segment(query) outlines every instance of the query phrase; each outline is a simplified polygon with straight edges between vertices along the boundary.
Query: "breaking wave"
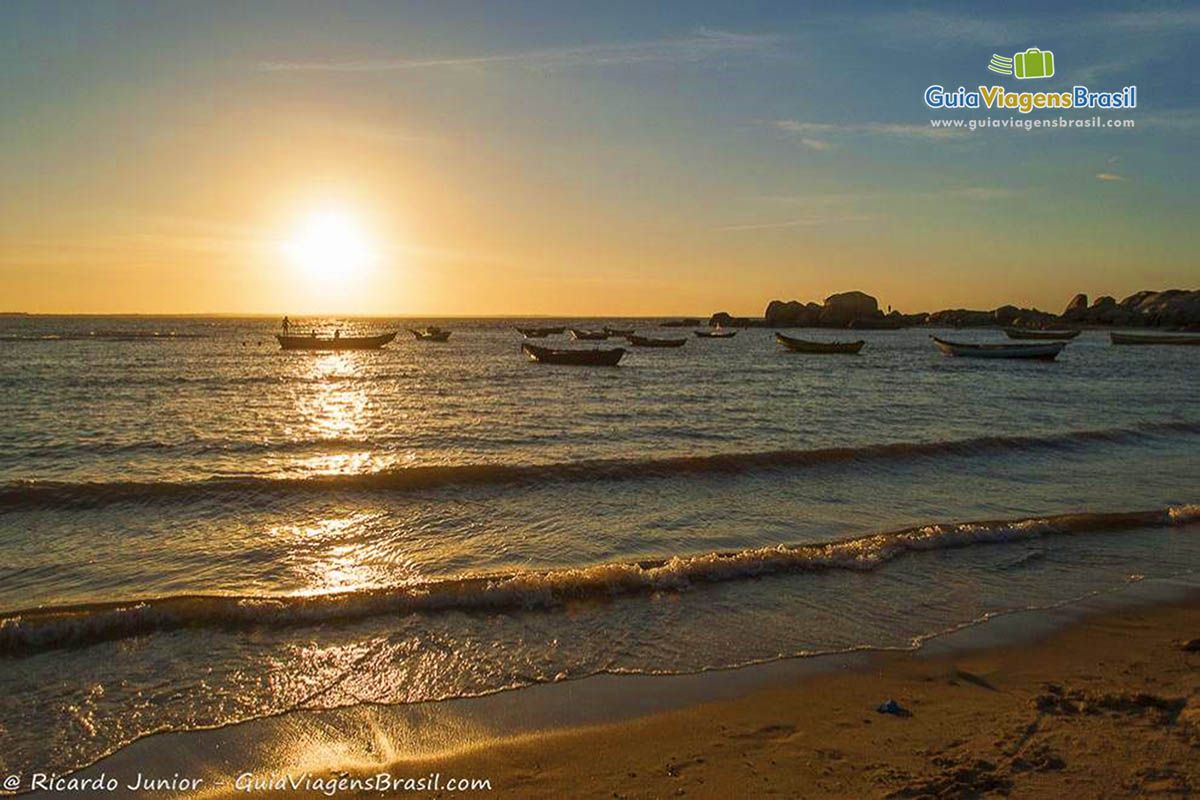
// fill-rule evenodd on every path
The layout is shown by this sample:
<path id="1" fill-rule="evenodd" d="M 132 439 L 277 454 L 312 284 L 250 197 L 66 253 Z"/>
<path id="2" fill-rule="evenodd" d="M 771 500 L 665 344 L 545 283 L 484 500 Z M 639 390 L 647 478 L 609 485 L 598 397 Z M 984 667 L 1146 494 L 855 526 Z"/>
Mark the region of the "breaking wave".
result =
<path id="1" fill-rule="evenodd" d="M 883 462 L 914 458 L 987 455 L 1007 452 L 1069 450 L 1090 444 L 1134 442 L 1151 435 L 1200 434 L 1200 422 L 1179 422 L 1148 424 L 1134 428 L 1077 431 L 1041 436 L 993 436 L 934 442 L 905 442 L 865 446 L 750 452 L 643 459 L 588 460 L 564 463 L 524 464 L 491 463 L 413 466 L 366 473 L 330 475 L 301 478 L 242 476 L 186 482 L 92 482 L 18 481 L 0 485 L 0 511 L 90 509 L 125 503 L 181 503 L 233 495 L 257 500 L 306 492 L 409 491 L 454 486 L 534 484 L 654 478 L 800 468 L 848 462 Z M 250 447 L 293 451 L 314 448 L 348 449 L 370 445 L 366 441 L 336 439 L 282 444 L 247 443 Z M 203 445 L 219 450 L 223 445 L 210 443 Z"/>
<path id="2" fill-rule="evenodd" d="M 324 594 L 280 596 L 182 595 L 150 599 L 40 608 L 0 616 L 0 655 L 9 657 L 188 628 L 230 629 L 295 626 L 362 619 L 381 615 L 425 613 L 447 610 L 513 612 L 555 607 L 569 601 L 682 590 L 697 584 L 735 581 L 772 575 L 833 570 L 871 571 L 909 553 L 1026 540 L 1043 536 L 1183 525 L 1200 522 L 1200 504 L 1153 510 L 1109 513 L 1073 513 L 1021 519 L 926 525 L 831 542 L 757 548 L 634 562 L 616 562 L 583 567 L 445 578 L 393 587 Z"/>

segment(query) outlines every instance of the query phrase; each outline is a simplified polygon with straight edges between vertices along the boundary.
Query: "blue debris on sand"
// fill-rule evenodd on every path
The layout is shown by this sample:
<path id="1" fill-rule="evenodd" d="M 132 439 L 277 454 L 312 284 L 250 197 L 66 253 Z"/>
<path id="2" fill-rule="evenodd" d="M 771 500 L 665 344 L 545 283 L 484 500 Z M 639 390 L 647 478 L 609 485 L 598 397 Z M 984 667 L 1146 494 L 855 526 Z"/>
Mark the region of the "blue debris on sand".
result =
<path id="1" fill-rule="evenodd" d="M 893 699 L 889 699 L 875 708 L 880 713 L 899 715 L 906 715 L 907 713 L 903 707 Z"/>

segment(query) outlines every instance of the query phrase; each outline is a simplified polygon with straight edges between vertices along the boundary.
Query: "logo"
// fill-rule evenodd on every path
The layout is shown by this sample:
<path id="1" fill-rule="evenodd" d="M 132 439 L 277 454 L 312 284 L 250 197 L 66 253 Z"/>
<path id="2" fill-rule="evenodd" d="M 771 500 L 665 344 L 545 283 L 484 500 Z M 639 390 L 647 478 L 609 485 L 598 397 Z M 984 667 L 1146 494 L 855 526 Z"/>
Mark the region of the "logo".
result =
<path id="1" fill-rule="evenodd" d="M 1137 85 L 1130 85 L 1116 90 L 1094 91 L 1085 85 L 1075 85 L 1068 91 L 1011 92 L 998 85 L 978 86 L 974 91 L 960 84 L 956 90 L 949 90 L 942 84 L 934 84 L 927 87 L 924 96 L 925 105 L 932 109 L 971 109 L 1014 110 L 1022 114 L 1045 110 L 1072 109 L 1131 109 L 1137 107 Z M 987 67 L 990 71 L 1022 80 L 1048 78 L 1055 76 L 1055 60 L 1053 51 L 1031 47 L 1010 57 L 993 54 Z"/>
<path id="2" fill-rule="evenodd" d="M 987 69 L 1000 74 L 1012 75 L 1019 79 L 1047 78 L 1054 76 L 1054 54 L 1050 51 L 1032 47 L 1024 52 L 1018 52 L 1011 58 L 993 54 Z"/>

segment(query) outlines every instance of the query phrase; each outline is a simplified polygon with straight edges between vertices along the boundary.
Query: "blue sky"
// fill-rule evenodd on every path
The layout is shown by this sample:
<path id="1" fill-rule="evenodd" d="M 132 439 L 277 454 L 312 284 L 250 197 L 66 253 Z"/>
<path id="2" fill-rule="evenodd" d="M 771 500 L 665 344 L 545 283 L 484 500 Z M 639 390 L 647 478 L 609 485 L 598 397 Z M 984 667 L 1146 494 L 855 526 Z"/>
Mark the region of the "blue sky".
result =
<path id="1" fill-rule="evenodd" d="M 0 274 L 17 289 L 14 307 L 26 310 L 270 311 L 283 307 L 391 313 L 591 313 L 758 312 L 770 297 L 818 299 L 831 292 L 859 287 L 902 309 L 1033 303 L 1056 310 L 1076 291 L 1113 294 L 1195 284 L 1198 6 L 1015 3 L 964 11 L 959 5 L 751 3 L 461 4 L 259 2 L 250 4 L 7 3 L 0 35 L 0 180 Z M 1011 112 L 932 112 L 921 101 L 930 83 L 1061 92 L 1080 82 L 1098 90 L 1138 85 L 1139 109 L 1101 115 L 1137 120 L 1135 129 L 946 132 L 929 127 L 931 117 L 1013 117 Z M 354 291 L 336 298 L 317 286 L 277 289 L 285 269 L 271 245 L 311 208 L 332 203 L 354 216 L 381 253 L 376 268 Z M 1021 82 L 986 71 L 988 59 L 1036 46 L 1055 52 L 1055 77 Z M 162 286 L 145 292 L 149 272 Z"/>

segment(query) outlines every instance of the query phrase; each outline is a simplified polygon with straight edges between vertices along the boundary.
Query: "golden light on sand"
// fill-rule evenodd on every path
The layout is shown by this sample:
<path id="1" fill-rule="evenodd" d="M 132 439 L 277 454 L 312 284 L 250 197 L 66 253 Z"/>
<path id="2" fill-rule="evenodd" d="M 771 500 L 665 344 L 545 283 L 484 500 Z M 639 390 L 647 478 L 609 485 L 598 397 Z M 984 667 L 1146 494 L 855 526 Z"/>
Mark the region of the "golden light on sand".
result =
<path id="1" fill-rule="evenodd" d="M 376 248 L 366 232 L 352 214 L 340 209 L 323 209 L 307 216 L 282 246 L 283 253 L 289 264 L 314 279 L 323 283 L 350 280 L 359 277 L 377 261 Z"/>

